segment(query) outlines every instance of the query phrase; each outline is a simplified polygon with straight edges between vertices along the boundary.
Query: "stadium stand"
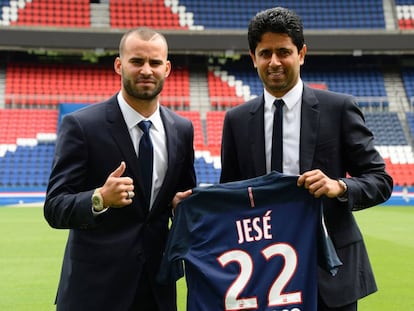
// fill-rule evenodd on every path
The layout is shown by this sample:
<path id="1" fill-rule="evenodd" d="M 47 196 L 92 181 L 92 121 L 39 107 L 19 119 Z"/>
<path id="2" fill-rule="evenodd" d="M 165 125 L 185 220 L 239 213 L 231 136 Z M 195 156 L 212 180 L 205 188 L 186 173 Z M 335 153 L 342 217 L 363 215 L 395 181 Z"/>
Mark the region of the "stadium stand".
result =
<path id="1" fill-rule="evenodd" d="M 357 0 L 345 1 L 338 0 L 330 1 L 282 0 L 277 2 L 277 6 L 283 6 L 292 8 L 303 18 L 305 29 L 346 29 L 375 28 L 384 28 L 385 26 L 382 0 L 370 0 L 362 2 Z M 220 29 L 233 28 L 246 29 L 249 19 L 257 12 L 265 8 L 275 6 L 275 2 L 271 0 L 247 1 L 242 3 L 237 0 L 227 0 L 229 1 L 215 0 L 206 1 L 200 0 L 183 0 L 179 3 L 185 7 L 186 11 L 193 12 L 195 25 L 203 25 L 204 29 Z"/>
<path id="2" fill-rule="evenodd" d="M 352 94 L 358 98 L 358 102 L 361 108 L 371 110 L 379 109 L 386 110 L 389 104 L 387 97 L 384 81 L 384 76 L 379 65 L 373 64 L 371 59 L 360 59 L 356 61 L 351 58 L 343 58 L 339 56 L 334 59 L 327 57 L 320 59 L 315 57 L 308 60 L 302 74 L 303 80 L 314 87 L 328 89 L 333 91 Z M 208 78 L 211 104 L 214 109 L 226 109 L 239 104 L 252 97 L 262 94 L 262 85 L 248 57 L 243 57 L 242 59 L 226 64 L 222 66 L 218 65 L 211 66 L 208 72 Z M 221 101 L 219 100 L 225 96 L 235 98 Z"/>
<path id="3" fill-rule="evenodd" d="M 165 6 L 164 0 L 139 1 L 129 0 L 120 1 L 112 0 L 110 2 L 110 15 L 111 27 L 116 28 L 127 28 L 139 26 L 146 26 L 161 29 L 184 29 L 188 28 L 185 23 L 180 24 L 180 18 L 177 11 L 174 13 L 171 8 Z"/>
<path id="4" fill-rule="evenodd" d="M 208 111 L 206 115 L 206 133 L 208 145 L 209 150 L 213 156 L 220 156 L 221 137 L 225 111 Z"/>
<path id="5" fill-rule="evenodd" d="M 39 107 L 56 107 L 59 102 L 94 102 L 98 99 L 97 96 L 101 96 L 102 99 L 108 96 L 118 89 L 112 68 L 102 68 L 85 64 L 59 64 L 12 62 L 7 66 L 6 75 L 6 105 L 12 107 L 27 107 L 32 106 Z"/>
<path id="6" fill-rule="evenodd" d="M 410 102 L 411 107 L 414 107 L 414 68 L 404 67 L 403 66 L 402 73 L 402 78 L 404 83 L 405 91 Z"/>
<path id="7" fill-rule="evenodd" d="M 56 0 L 52 1 L 44 0 L 37 0 L 33 1 L 23 0 L 18 1 L 9 1 L 9 6 L 3 4 L 3 7 L 9 9 L 3 10 L 3 19 L 11 25 L 20 25 L 25 26 L 40 25 L 58 27 L 90 27 L 90 4 L 89 0 L 73 0 L 69 1 L 63 0 Z"/>
<path id="8" fill-rule="evenodd" d="M 228 76 L 226 71 L 222 71 L 212 69 L 207 72 L 209 94 L 210 102 L 213 109 L 227 109 L 240 104 L 244 102 L 242 95 L 238 91 L 238 86 L 242 86 L 244 85 L 241 80 L 235 81 L 235 76 Z M 239 85 L 237 86 L 235 85 L 239 81 Z"/>
<path id="9" fill-rule="evenodd" d="M 412 112 L 406 112 L 406 117 L 410 132 L 413 137 L 414 137 L 414 113 Z"/>
<path id="10" fill-rule="evenodd" d="M 391 146 L 408 145 L 403 128 L 396 112 L 389 112 L 369 113 L 369 112 L 365 114 L 366 123 L 373 133 L 376 141 L 376 146 Z"/>
<path id="11" fill-rule="evenodd" d="M 6 71 L 6 106 L 13 107 L 55 107 L 62 102 L 72 102 L 93 103 L 107 98 L 115 93 L 119 88 L 119 77 L 113 72 L 113 64 L 100 64 L 96 65 L 87 63 L 66 64 L 58 63 L 42 63 L 12 62 L 8 64 Z M 184 68 L 175 68 L 163 94 L 163 102 L 168 106 L 175 108 L 188 108 L 189 102 L 183 99 L 189 97 L 189 78 L 188 69 Z"/>
<path id="12" fill-rule="evenodd" d="M 58 111 L 56 110 L 32 109 L 0 109 L 0 145 L 17 145 L 19 140 L 30 139 L 34 140 L 38 139 L 40 140 L 45 139 L 45 135 L 50 134 L 56 134 Z"/>
<path id="13" fill-rule="evenodd" d="M 76 103 L 89 104 L 98 102 L 114 94 L 119 88 L 119 77 L 113 72 L 113 55 L 99 58 L 97 63 L 85 61 L 76 53 L 62 53 L 57 57 L 52 53 L 35 54 L 19 51 L 7 51 L 0 66 L 0 191 L 44 191 L 51 164 L 61 104 Z M 341 55 L 331 52 L 324 55 L 308 55 L 302 75 L 304 82 L 314 87 L 353 94 L 364 112 L 367 124 L 374 134 L 376 146 L 386 160 L 387 169 L 394 178 L 396 190 L 414 186 L 414 154 L 412 149 L 414 133 L 414 62 L 411 55 L 399 55 L 388 58 L 384 55 Z M 274 5 L 274 1 L 266 0 L 249 1 L 191 0 L 110 0 L 102 1 L 76 0 L 72 1 L 20 0 L 0 0 L 0 25 L 9 27 L 82 28 L 98 27 L 111 31 L 143 25 L 169 31 L 196 31 L 245 30 L 249 19 L 258 11 Z M 185 51 L 180 55 L 173 55 L 173 72 L 167 80 L 160 102 L 193 121 L 195 132 L 196 172 L 200 185 L 218 182 L 220 171 L 220 149 L 223 118 L 226 110 L 262 93 L 262 85 L 248 55 L 233 58 L 216 54 L 199 56 L 189 55 Z M 381 30 L 392 29 L 409 30 L 414 28 L 414 0 L 373 0 L 329 1 L 281 0 L 277 5 L 290 7 L 302 16 L 307 30 Z M 99 27 L 94 20 L 101 15 Z"/>
<path id="14" fill-rule="evenodd" d="M 27 108 L 31 106 L 56 108 L 59 102 L 95 102 L 100 98 L 106 98 L 118 90 L 118 78 L 108 66 L 96 65 L 83 65 L 24 63 L 17 63 L 11 62 L 8 66 L 6 72 L 6 105 L 10 107 L 27 107 L 23 110 L 12 109 L 4 111 L 34 111 Z M 249 84 L 257 79 L 251 69 L 242 71 L 236 63 L 232 70 L 229 65 L 223 66 L 228 70 L 219 70 L 217 66 L 206 71 L 210 100 L 212 104 L 211 109 L 220 111 L 207 111 L 206 118 L 206 126 L 202 125 L 200 111 L 191 111 L 189 95 L 191 86 L 189 81 L 190 69 L 183 67 L 179 67 L 174 71 L 172 79 L 168 79 L 165 90 L 162 94 L 162 103 L 178 111 L 183 115 L 192 120 L 195 128 L 195 149 L 209 152 L 211 156 L 219 157 L 222 122 L 225 110 L 232 106 L 240 104 L 250 96 L 257 96 L 261 89 L 255 83 Z M 304 74 L 305 82 L 319 81 L 317 85 L 330 89 L 354 94 L 363 98 L 369 95 L 386 95 L 383 78 L 378 68 L 374 70 L 355 70 L 346 72 L 342 69 L 337 71 L 332 66 L 329 72 L 322 70 Z M 392 146 L 409 144 L 396 112 L 389 112 L 381 111 L 376 113 L 366 113 L 367 124 L 374 132 L 378 146 L 388 145 Z M 15 143 L 18 135 L 11 131 L 14 127 L 9 127 L 10 131 L 4 131 L 2 135 L 10 140 L 2 143 Z M 200 176 L 200 182 L 206 183 L 211 182 L 211 177 L 218 174 L 205 174 Z M 15 116 L 8 116 L 7 119 L 13 120 Z M 13 124 L 22 124 L 17 119 Z M 20 133 L 20 137 L 25 137 L 24 133 Z M 342 90 L 336 85 L 341 85 L 342 80 Z M 389 107 L 384 105 L 382 111 Z M 89 101 L 86 97 L 92 95 Z M 53 127 L 47 132 L 53 132 Z"/>
<path id="15" fill-rule="evenodd" d="M 186 110 L 190 109 L 190 104 L 189 100 L 190 92 L 189 69 L 185 66 L 173 68 L 169 78 L 165 84 L 162 95 L 162 100 L 163 104 L 175 110 L 179 110 L 183 109 Z"/>
<path id="16" fill-rule="evenodd" d="M 43 191 L 45 190 L 51 165 L 51 160 L 53 155 L 57 126 L 58 111 L 50 109 L 0 109 L 0 189 L 10 191 L 21 191 L 25 190 L 36 191 Z"/>
<path id="17" fill-rule="evenodd" d="M 212 0 L 208 1 L 200 0 L 140 0 L 111 0 L 108 7 L 110 28 L 127 28 L 142 25 L 163 29 L 245 29 L 251 16 L 261 9 L 274 6 L 274 0 L 261 0 L 250 2 Z M 281 0 L 277 5 L 293 8 L 304 20 L 305 29 L 380 29 L 385 27 L 383 7 L 382 0 L 367 0 L 362 4 L 359 0 L 345 1 L 338 0 L 332 1 Z M 75 0 L 71 1 L 61 0 L 48 1 L 44 0 L 3 0 L 0 4 L 3 8 L 3 25 L 37 25 L 59 27 L 91 27 L 90 0 Z M 402 14 L 406 14 L 405 5 L 400 5 Z M 401 17 L 402 24 L 411 20 Z"/>
<path id="18" fill-rule="evenodd" d="M 15 108 L 6 111 L 21 111 L 15 107 L 26 108 L 21 110 L 23 118 L 23 111 L 37 111 L 26 107 L 50 107 L 54 112 L 59 103 L 66 102 L 72 102 L 93 103 L 110 96 L 118 89 L 118 77 L 108 65 L 94 64 L 29 63 L 16 61 L 8 64 L 6 71 L 6 107 Z M 199 111 L 191 111 L 190 102 L 190 70 L 184 66 L 175 68 L 162 94 L 162 103 L 176 110 L 193 121 L 196 132 L 195 137 L 195 150 L 208 151 L 211 156 L 219 157 L 222 122 L 225 110 L 235 105 L 240 104 L 252 96 L 258 96 L 262 90 L 257 81 L 256 73 L 251 69 L 244 69 L 248 60 L 242 59 L 229 65 L 209 67 L 206 72 L 211 109 L 217 111 L 207 111 L 206 118 L 206 126 L 202 125 L 201 115 Z M 324 69 L 316 70 L 322 66 L 310 66 L 311 70 L 305 70 L 303 76 L 305 82 L 332 90 L 354 94 L 359 97 L 362 108 L 367 107 L 364 103 L 364 99 L 377 99 L 387 98 L 384 83 L 384 79 L 379 67 L 368 64 L 368 68 L 353 68 L 349 71 L 340 64 L 331 63 L 328 70 Z M 385 112 L 389 109 L 387 101 L 383 101 L 380 109 L 375 105 L 379 112 L 373 113 L 367 111 L 366 116 L 367 123 L 374 132 L 378 146 L 387 146 L 409 145 L 408 140 L 396 112 Z M 15 142 L 17 138 L 13 127 L 9 126 L 6 137 Z M 202 174 L 199 181 L 203 183 L 211 182 L 211 176 L 216 176 L 218 173 L 206 175 L 205 179 Z M 22 123 L 15 119 L 14 124 Z M 406 81 L 414 80 L 409 76 Z M 26 137 L 21 132 L 19 137 Z M 15 118 L 11 115 L 10 120 Z M 215 171 L 220 169 L 216 166 Z"/>
<path id="19" fill-rule="evenodd" d="M 30 189 L 30 191 L 44 191 L 46 188 L 50 172 L 51 163 L 50 160 L 52 159 L 54 150 L 54 143 L 38 143 L 31 146 L 19 146 L 13 151 L 6 151 L 4 155 L 1 157 L 0 166 L 0 188 L 16 191 L 22 191 Z M 12 166 L 13 170 L 8 169 Z"/>
<path id="20" fill-rule="evenodd" d="M 204 131 L 201 119 L 200 112 L 198 111 L 189 111 L 177 110 L 177 113 L 184 117 L 189 119 L 192 121 L 194 128 L 194 146 L 195 150 L 204 150 L 206 147 L 204 136 Z"/>
<path id="21" fill-rule="evenodd" d="M 412 0 L 396 0 L 395 3 L 396 7 L 396 11 L 399 28 L 405 30 L 414 29 L 414 1 Z"/>

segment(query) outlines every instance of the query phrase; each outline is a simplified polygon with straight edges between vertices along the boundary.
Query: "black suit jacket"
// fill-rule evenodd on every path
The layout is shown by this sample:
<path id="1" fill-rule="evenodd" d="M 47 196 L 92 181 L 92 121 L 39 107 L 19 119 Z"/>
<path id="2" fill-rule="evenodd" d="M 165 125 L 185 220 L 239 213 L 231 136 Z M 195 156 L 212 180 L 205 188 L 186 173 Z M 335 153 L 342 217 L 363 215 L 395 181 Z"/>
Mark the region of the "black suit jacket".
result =
<path id="1" fill-rule="evenodd" d="M 160 111 L 167 138 L 168 168 L 163 184 L 150 212 L 144 210 L 144 202 L 137 156 L 115 96 L 103 103 L 92 105 L 64 117 L 60 126 L 53 164 L 44 207 L 44 216 L 51 226 L 57 228 L 70 229 L 64 257 L 57 297 L 58 310 L 127 310 L 133 300 L 144 263 L 151 280 L 155 280 L 168 234 L 168 225 L 171 212 L 170 202 L 177 191 L 182 191 L 194 187 L 196 183 L 194 170 L 193 127 L 190 121 L 161 106 Z M 101 215 L 94 216 L 92 212 L 91 197 L 95 188 L 102 186 L 110 173 L 120 165 L 121 161 L 126 161 L 126 171 L 123 176 L 129 176 L 134 180 L 135 194 L 132 204 L 123 208 L 110 208 Z M 175 310 L 175 284 L 163 285 L 153 282 L 147 285 L 153 288 L 161 311 Z"/>
<path id="2" fill-rule="evenodd" d="M 377 290 L 375 281 L 361 233 L 351 211 L 367 208 L 385 202 L 392 193 L 393 181 L 385 171 L 384 161 L 374 147 L 374 139 L 370 130 L 366 127 L 364 118 L 353 97 L 343 94 L 309 88 L 305 84 L 302 98 L 300 140 L 300 173 L 319 168 L 328 176 L 335 179 L 344 177 L 348 174 L 353 177 L 345 180 L 348 187 L 348 201 L 343 203 L 336 199 L 323 198 L 326 224 L 340 258 L 344 264 L 339 270 L 338 274 L 334 277 L 320 269 L 319 274 L 319 292 L 329 307 L 336 307 L 350 303 Z M 221 183 L 255 177 L 266 173 L 265 161 L 264 132 L 264 100 L 262 95 L 228 111 L 224 120 L 222 144 L 222 162 Z"/>

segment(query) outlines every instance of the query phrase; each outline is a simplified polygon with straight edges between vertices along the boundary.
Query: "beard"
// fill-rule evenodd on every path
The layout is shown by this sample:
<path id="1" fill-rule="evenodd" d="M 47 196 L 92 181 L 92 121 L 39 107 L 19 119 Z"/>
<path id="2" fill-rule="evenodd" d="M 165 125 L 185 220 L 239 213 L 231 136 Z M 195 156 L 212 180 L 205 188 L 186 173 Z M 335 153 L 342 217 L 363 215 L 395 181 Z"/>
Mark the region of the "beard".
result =
<path id="1" fill-rule="evenodd" d="M 122 79 L 123 86 L 125 90 L 128 95 L 137 99 L 144 100 L 151 100 L 155 98 L 159 95 L 163 88 L 164 82 L 164 80 L 160 80 L 154 89 L 141 89 L 135 86 L 134 82 L 132 80 L 125 78 Z"/>

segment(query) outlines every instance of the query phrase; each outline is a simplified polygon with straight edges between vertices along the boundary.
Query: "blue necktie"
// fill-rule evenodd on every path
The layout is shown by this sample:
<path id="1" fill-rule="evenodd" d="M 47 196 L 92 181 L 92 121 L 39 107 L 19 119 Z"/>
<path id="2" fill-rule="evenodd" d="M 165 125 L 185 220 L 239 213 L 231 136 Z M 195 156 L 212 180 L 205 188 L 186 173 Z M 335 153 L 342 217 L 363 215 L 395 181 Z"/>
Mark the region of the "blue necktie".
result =
<path id="1" fill-rule="evenodd" d="M 151 121 L 141 121 L 138 125 L 141 130 L 142 130 L 143 134 L 140 140 L 139 147 L 139 153 L 138 158 L 140 169 L 142 176 L 142 181 L 146 204 L 146 208 L 148 209 L 150 208 L 151 192 L 152 184 L 153 162 L 153 145 L 149 134 L 150 128 L 152 124 Z"/>
<path id="2" fill-rule="evenodd" d="M 275 100 L 273 104 L 277 107 L 276 108 L 274 115 L 273 127 L 272 144 L 271 169 L 271 170 L 275 170 L 282 173 L 283 171 L 282 160 L 283 162 L 283 109 L 284 101 L 281 99 Z"/>

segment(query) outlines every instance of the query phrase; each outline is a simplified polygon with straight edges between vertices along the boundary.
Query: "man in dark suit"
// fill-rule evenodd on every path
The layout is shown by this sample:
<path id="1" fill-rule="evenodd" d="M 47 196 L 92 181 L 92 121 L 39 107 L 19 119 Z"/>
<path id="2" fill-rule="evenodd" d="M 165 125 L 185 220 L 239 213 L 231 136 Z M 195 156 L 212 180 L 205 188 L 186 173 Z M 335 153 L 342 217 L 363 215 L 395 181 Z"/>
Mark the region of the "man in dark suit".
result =
<path id="1" fill-rule="evenodd" d="M 59 130 L 55 155 L 44 207 L 45 218 L 53 228 L 70 229 L 64 256 L 59 286 L 56 300 L 57 310 L 111 310 L 176 311 L 176 284 L 157 284 L 156 277 L 167 238 L 172 201 L 177 192 L 192 188 L 196 185 L 194 165 L 193 127 L 190 121 L 179 116 L 159 103 L 159 95 L 171 70 L 171 65 L 168 59 L 168 47 L 164 36 L 150 29 L 138 28 L 127 32 L 121 39 L 119 53 L 114 63 L 115 72 L 121 76 L 121 91 L 103 103 L 92 105 L 64 117 Z M 139 157 L 143 132 L 138 124 L 143 120 L 150 121 L 149 133 L 150 141 L 147 146 L 152 145 L 151 159 L 145 162 L 142 168 Z M 143 170 L 151 167 L 149 192 L 146 196 L 143 190 Z"/>
<path id="2" fill-rule="evenodd" d="M 222 168 L 220 182 L 227 182 L 246 179 L 262 175 L 276 169 L 286 174 L 299 175 L 298 186 L 303 186 L 316 197 L 323 197 L 325 219 L 327 228 L 343 265 L 335 277 L 319 268 L 318 285 L 319 289 L 318 310 L 357 311 L 357 300 L 377 290 L 375 281 L 361 233 L 351 212 L 382 203 L 390 197 L 393 184 L 391 177 L 386 173 L 384 161 L 374 147 L 374 137 L 365 124 L 363 115 L 351 96 L 320 90 L 312 89 L 304 85 L 300 77 L 300 68 L 303 64 L 307 48 L 304 42 L 302 21 L 294 12 L 283 8 L 274 8 L 258 13 L 250 22 L 248 32 L 250 56 L 264 86 L 264 94 L 228 111 L 224 121 L 222 143 Z M 278 121 L 274 121 L 273 116 L 276 109 L 273 102 L 282 99 L 282 121 Z M 282 138 L 272 144 L 273 128 L 278 122 L 282 124 Z M 278 165 L 274 163 L 277 150 L 282 150 L 282 160 Z M 276 146 L 282 141 L 282 147 Z"/>

